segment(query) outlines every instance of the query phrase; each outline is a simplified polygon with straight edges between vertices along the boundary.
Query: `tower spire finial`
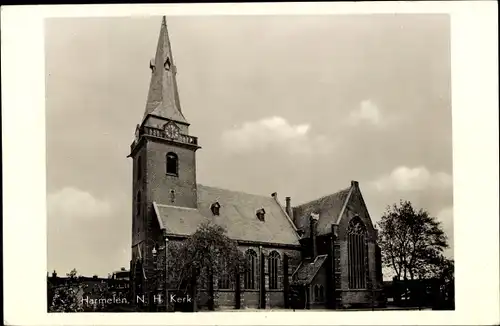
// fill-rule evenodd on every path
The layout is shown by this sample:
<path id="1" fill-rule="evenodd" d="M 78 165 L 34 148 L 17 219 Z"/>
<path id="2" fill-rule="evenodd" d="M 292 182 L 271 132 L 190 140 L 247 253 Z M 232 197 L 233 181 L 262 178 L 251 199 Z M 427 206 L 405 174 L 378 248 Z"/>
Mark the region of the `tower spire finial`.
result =
<path id="1" fill-rule="evenodd" d="M 178 122 L 187 124 L 187 121 L 183 115 L 181 110 L 176 77 L 176 68 L 174 64 L 169 36 L 165 16 L 163 16 L 158 42 L 155 59 L 150 62 L 150 66 L 152 73 L 148 97 L 144 117 L 145 120 L 149 114 Z"/>

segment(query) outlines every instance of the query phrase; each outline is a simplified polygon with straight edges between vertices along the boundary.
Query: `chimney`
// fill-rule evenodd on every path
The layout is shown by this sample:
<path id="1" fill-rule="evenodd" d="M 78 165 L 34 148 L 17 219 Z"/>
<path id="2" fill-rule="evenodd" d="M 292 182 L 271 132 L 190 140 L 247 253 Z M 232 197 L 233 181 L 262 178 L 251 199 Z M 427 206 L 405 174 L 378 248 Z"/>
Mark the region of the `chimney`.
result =
<path id="1" fill-rule="evenodd" d="M 285 210 L 287 214 L 290 218 L 295 223 L 293 216 L 293 213 L 291 205 L 291 197 L 286 197 L 286 205 Z"/>
<path id="2" fill-rule="evenodd" d="M 351 183 L 351 187 L 358 187 L 359 185 L 358 181 L 356 181 L 352 180 Z"/>
<path id="3" fill-rule="evenodd" d="M 310 236 L 312 244 L 312 257 L 314 260 L 317 256 L 317 245 L 316 241 L 317 227 L 317 222 L 319 218 L 319 214 L 311 213 L 310 218 Z"/>

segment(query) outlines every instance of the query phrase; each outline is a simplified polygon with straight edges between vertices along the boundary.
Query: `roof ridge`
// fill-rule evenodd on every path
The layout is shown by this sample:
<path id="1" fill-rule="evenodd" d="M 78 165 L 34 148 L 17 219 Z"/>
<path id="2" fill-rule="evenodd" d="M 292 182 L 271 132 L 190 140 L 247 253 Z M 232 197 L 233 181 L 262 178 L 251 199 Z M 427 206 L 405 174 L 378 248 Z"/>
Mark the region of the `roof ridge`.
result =
<path id="1" fill-rule="evenodd" d="M 157 206 L 162 207 L 172 208 L 188 210 L 193 210 L 198 211 L 198 208 L 184 207 L 172 205 L 161 204 L 154 202 Z"/>
<path id="2" fill-rule="evenodd" d="M 286 209 L 282 206 L 277 197 L 276 195 L 274 198 L 276 203 L 280 209 L 280 210 L 289 222 L 296 234 L 299 239 L 300 237 L 297 232 L 298 231 L 297 227 L 290 216 L 288 214 L 286 211 Z"/>
<path id="3" fill-rule="evenodd" d="M 347 192 L 351 190 L 352 186 L 345 188 L 338 191 L 337 192 L 322 196 L 312 200 L 310 200 L 301 204 L 294 206 L 294 208 L 295 208 L 310 204 L 314 202 L 316 202 L 339 194 L 343 192 Z"/>
<path id="4" fill-rule="evenodd" d="M 233 190 L 219 187 L 213 186 L 209 186 L 198 183 L 197 186 L 201 186 L 207 188 L 216 189 L 239 194 L 252 196 L 265 198 L 268 199 L 274 199 L 270 196 L 266 196 L 266 195 L 250 193 L 242 191 L 237 190 Z"/>
<path id="5" fill-rule="evenodd" d="M 355 188 L 351 187 L 345 199 L 344 198 L 344 203 L 343 203 L 341 211 L 340 211 L 335 224 L 339 224 L 342 217 L 349 201 L 351 196 L 354 189 Z"/>

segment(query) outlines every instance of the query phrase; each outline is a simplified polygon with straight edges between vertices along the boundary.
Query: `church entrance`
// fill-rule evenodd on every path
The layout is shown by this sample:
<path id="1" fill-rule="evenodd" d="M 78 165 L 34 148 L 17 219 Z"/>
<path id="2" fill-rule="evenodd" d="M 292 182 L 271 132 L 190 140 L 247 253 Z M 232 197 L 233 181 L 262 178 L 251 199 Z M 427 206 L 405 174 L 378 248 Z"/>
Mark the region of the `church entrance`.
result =
<path id="1" fill-rule="evenodd" d="M 289 299 L 291 308 L 295 310 L 296 309 L 306 309 L 307 305 L 307 287 L 303 285 L 295 284 L 290 286 L 290 297 Z"/>

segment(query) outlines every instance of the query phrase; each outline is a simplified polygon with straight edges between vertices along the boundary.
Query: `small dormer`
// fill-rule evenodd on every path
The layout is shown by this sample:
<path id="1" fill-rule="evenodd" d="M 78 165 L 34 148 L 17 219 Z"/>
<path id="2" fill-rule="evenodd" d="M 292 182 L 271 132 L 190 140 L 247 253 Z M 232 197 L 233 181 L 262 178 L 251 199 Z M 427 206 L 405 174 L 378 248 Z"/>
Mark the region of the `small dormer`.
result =
<path id="1" fill-rule="evenodd" d="M 215 216 L 219 216 L 219 211 L 221 206 L 220 205 L 218 202 L 216 202 L 212 204 L 210 208 L 212 212 L 213 215 Z"/>
<path id="2" fill-rule="evenodd" d="M 265 221 L 265 213 L 266 213 L 264 209 L 265 208 L 262 208 L 258 210 L 257 209 L 256 214 L 257 218 L 261 221 Z"/>

